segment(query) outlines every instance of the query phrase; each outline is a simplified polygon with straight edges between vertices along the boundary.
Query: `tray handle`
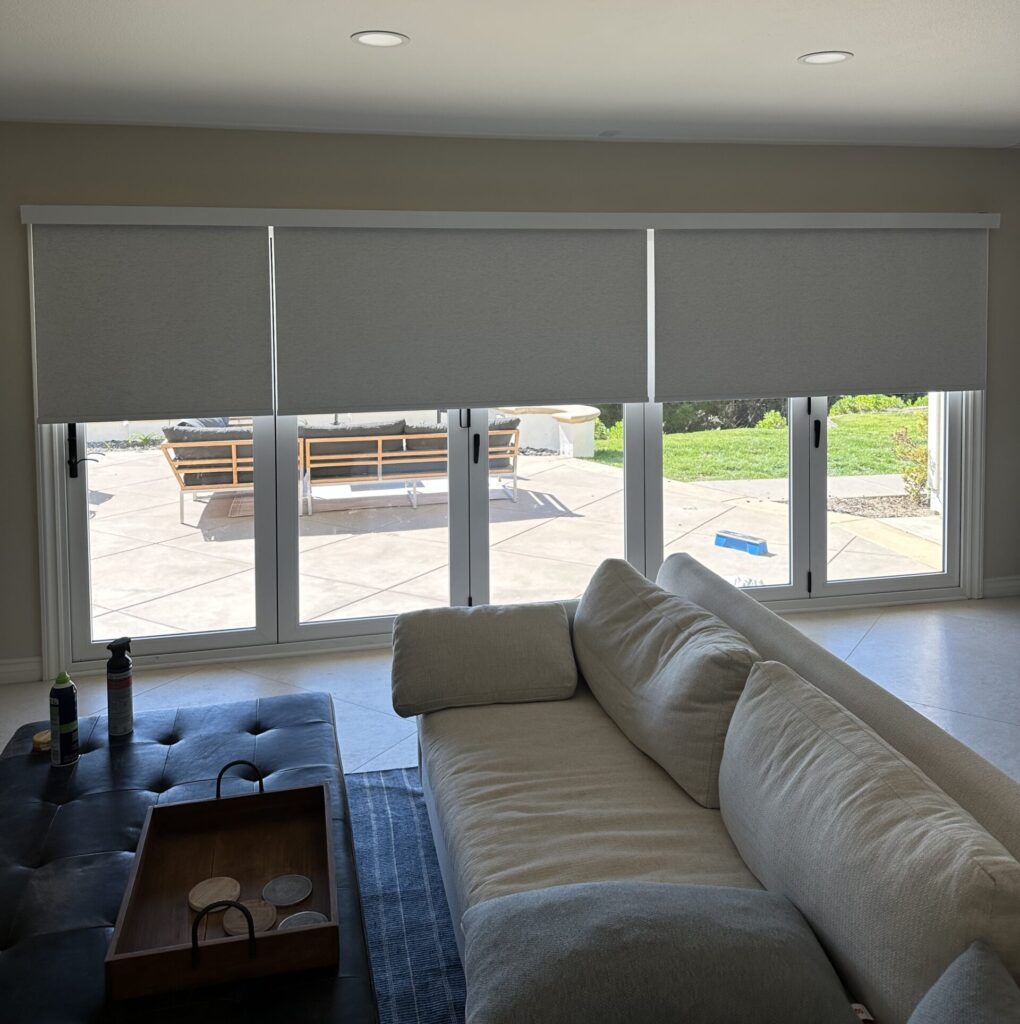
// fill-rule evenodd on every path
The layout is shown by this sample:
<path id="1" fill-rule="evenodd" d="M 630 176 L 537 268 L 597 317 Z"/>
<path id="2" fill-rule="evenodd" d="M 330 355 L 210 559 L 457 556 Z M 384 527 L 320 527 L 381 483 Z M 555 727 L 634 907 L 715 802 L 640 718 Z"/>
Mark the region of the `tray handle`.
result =
<path id="1" fill-rule="evenodd" d="M 264 794 L 264 778 L 261 772 L 255 764 L 245 759 L 239 759 L 230 762 L 223 767 L 218 774 L 216 781 L 215 799 L 221 799 L 221 782 L 224 775 L 229 769 L 236 766 L 245 765 L 253 769 L 258 778 L 259 792 Z"/>
<path id="2" fill-rule="evenodd" d="M 253 959 L 256 955 L 256 944 L 254 922 L 250 910 L 238 901 L 228 900 L 219 900 L 205 906 L 197 915 L 192 926 L 192 948 L 191 953 L 192 967 L 197 969 L 199 962 L 199 952 L 198 931 L 199 925 L 203 918 L 210 913 L 231 907 L 240 910 L 246 919 L 248 930 L 249 957 Z"/>

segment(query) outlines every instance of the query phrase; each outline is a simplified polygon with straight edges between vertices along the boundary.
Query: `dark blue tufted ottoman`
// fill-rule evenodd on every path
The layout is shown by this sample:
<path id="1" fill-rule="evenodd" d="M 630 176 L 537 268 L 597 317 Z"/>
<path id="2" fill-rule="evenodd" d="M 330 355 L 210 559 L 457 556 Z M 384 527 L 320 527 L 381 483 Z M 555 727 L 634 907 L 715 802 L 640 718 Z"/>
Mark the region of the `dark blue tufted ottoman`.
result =
<path id="1" fill-rule="evenodd" d="M 81 758 L 72 769 L 51 769 L 48 756 L 31 753 L 31 735 L 46 723 L 21 727 L 0 757 L 0 1020 L 5 1024 L 74 1024 L 81 1022 L 129 1021 L 227 1024 L 234 1021 L 374 1024 L 378 1018 L 365 938 L 346 796 L 330 697 L 324 694 L 299 694 L 225 705 L 145 712 L 137 715 L 134 735 L 125 743 L 109 744 L 105 715 L 80 720 Z M 147 808 L 157 802 L 213 798 L 216 773 L 235 758 L 253 761 L 264 774 L 267 790 L 329 782 L 340 930 L 340 967 L 338 973 L 307 972 L 106 1006 L 103 963 Z M 224 794 L 254 791 L 255 781 L 250 769 L 238 769 L 223 779 Z"/>

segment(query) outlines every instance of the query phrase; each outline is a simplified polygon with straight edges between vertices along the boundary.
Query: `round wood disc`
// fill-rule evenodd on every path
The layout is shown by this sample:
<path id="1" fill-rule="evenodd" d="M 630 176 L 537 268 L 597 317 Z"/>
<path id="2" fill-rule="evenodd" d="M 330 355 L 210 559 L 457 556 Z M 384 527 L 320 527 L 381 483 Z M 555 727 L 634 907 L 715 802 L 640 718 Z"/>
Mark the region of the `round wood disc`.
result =
<path id="1" fill-rule="evenodd" d="M 297 874 L 277 876 L 265 885 L 262 892 L 262 898 L 278 907 L 285 906 L 291 906 L 301 902 L 311 894 L 313 888 L 311 880 L 305 876 Z"/>
<path id="2" fill-rule="evenodd" d="M 188 897 L 189 906 L 195 911 L 200 911 L 209 904 L 223 900 L 237 900 L 240 894 L 240 883 L 234 878 L 227 876 L 215 876 L 204 880 L 195 885 L 190 891 Z"/>
<path id="3" fill-rule="evenodd" d="M 277 915 L 276 906 L 262 900 L 242 900 L 242 904 L 251 912 L 255 933 L 267 931 L 274 925 Z M 236 908 L 231 907 L 225 911 L 222 924 L 224 931 L 229 935 L 248 935 L 247 921 L 242 912 Z"/>

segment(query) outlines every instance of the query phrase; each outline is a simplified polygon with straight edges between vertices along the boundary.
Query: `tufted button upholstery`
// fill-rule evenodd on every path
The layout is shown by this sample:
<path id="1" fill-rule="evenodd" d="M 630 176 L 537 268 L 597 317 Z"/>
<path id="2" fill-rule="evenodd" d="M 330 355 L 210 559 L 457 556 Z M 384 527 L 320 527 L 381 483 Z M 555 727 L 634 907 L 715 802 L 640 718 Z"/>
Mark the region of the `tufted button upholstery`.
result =
<path id="1" fill-rule="evenodd" d="M 110 742 L 104 715 L 80 720 L 80 761 L 70 770 L 50 769 L 48 755 L 31 754 L 31 735 L 45 723 L 21 727 L 0 756 L 0 1019 L 4 1022 L 155 1022 L 296 1021 L 372 1024 L 377 1021 L 331 699 L 325 694 L 299 694 L 225 705 L 138 713 L 132 737 Z M 154 803 L 213 798 L 218 769 L 235 758 L 253 761 L 264 772 L 267 790 L 328 782 L 341 930 L 339 971 L 305 975 L 299 980 L 285 976 L 105 1007 L 103 963 L 147 810 Z M 223 795 L 254 792 L 256 776 L 249 768 L 238 767 L 223 778 Z"/>

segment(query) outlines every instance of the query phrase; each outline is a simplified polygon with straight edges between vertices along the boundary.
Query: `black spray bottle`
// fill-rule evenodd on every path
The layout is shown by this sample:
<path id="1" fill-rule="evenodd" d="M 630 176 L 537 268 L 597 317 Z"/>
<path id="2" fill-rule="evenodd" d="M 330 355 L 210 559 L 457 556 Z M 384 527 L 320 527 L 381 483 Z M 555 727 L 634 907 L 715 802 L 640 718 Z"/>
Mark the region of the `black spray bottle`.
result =
<path id="1" fill-rule="evenodd" d="M 123 637 L 106 645 L 111 654 L 107 664 L 107 697 L 108 731 L 111 738 L 126 736 L 133 732 L 133 675 L 132 660 L 129 655 L 131 638 Z"/>

